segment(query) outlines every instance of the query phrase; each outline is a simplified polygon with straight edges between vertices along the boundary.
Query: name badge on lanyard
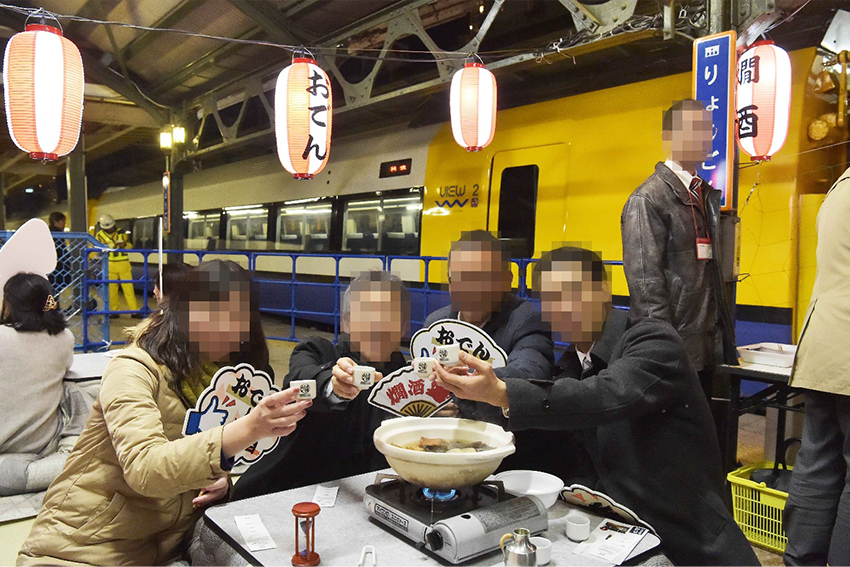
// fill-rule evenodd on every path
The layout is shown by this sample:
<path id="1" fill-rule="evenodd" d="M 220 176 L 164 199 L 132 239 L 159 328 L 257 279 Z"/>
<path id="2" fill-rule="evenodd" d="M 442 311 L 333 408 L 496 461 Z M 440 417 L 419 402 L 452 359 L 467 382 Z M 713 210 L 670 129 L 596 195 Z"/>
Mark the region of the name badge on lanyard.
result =
<path id="1" fill-rule="evenodd" d="M 713 253 L 711 245 L 711 238 L 699 238 L 699 236 L 696 240 L 696 244 L 697 260 L 713 260 Z"/>

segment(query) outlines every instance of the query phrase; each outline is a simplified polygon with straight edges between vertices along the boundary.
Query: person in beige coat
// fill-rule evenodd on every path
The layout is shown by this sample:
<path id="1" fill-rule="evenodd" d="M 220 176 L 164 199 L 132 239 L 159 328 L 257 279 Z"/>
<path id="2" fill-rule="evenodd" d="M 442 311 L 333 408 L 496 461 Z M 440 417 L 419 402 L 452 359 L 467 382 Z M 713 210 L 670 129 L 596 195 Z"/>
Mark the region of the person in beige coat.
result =
<path id="1" fill-rule="evenodd" d="M 262 438 L 290 435 L 310 404 L 309 400 L 292 403 L 297 393 L 294 388 L 265 397 L 248 415 L 222 427 L 184 437 L 181 432 L 185 416 L 220 365 L 244 361 L 269 372 L 267 348 L 259 320 L 258 295 L 250 287 L 250 275 L 235 263 L 217 261 L 203 264 L 192 270 L 173 296 L 167 299 L 163 310 L 141 324 L 129 347 L 119 353 L 106 368 L 99 396 L 86 426 L 59 477 L 49 488 L 42 508 L 18 557 L 17 565 L 163 565 L 181 558 L 184 537 L 198 515 L 197 509 L 225 497 L 229 490 L 228 471 L 235 455 Z"/>
<path id="2" fill-rule="evenodd" d="M 817 264 L 816 277 L 790 380 L 791 387 L 806 389 L 805 415 L 801 448 L 796 460 L 785 511 L 785 526 L 788 539 L 784 560 L 787 565 L 850 565 L 850 436 L 850 297 L 850 168 L 831 187 L 822 205 L 817 220 L 818 243 L 816 252 Z"/>

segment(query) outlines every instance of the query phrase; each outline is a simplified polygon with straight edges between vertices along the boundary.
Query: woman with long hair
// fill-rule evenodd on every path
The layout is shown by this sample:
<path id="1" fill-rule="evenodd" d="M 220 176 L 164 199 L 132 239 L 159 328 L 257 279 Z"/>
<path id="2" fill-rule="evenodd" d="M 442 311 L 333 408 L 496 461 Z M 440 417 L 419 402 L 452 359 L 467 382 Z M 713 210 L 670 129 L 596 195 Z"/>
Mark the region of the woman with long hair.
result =
<path id="1" fill-rule="evenodd" d="M 250 274 L 233 262 L 212 261 L 193 268 L 171 296 L 166 296 L 163 308 L 140 325 L 131 342 L 106 368 L 98 399 L 87 424 L 62 473 L 51 486 L 30 534 L 19 554 L 18 564 L 127 564 L 150 565 L 171 563 L 182 555 L 181 543 L 202 508 L 226 496 L 230 488 L 228 472 L 236 455 L 262 438 L 290 435 L 310 405 L 309 401 L 294 402 L 298 390 L 293 388 L 264 397 L 247 415 L 229 424 L 184 437 L 181 433 L 185 416 L 221 366 L 242 362 L 270 372 L 268 350 L 260 321 L 258 291 L 252 285 Z"/>
<path id="2" fill-rule="evenodd" d="M 67 435 L 60 407 L 63 399 L 63 380 L 73 360 L 74 335 L 68 330 L 51 286 L 45 276 L 29 273 L 19 273 L 9 279 L 3 287 L 3 302 L 0 308 L 0 384 L 5 395 L 0 396 L 0 413 L 3 417 L 0 423 L 0 496 L 45 490 L 60 472 L 76 437 Z"/>

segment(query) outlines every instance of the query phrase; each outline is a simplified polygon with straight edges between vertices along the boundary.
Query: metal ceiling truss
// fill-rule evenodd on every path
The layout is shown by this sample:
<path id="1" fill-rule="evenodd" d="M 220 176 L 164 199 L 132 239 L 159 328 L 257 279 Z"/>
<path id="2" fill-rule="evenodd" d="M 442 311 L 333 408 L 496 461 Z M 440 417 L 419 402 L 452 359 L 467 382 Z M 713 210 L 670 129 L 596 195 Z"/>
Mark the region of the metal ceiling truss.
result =
<path id="1" fill-rule="evenodd" d="M 418 10 L 434 0 L 401 0 L 318 41 L 320 46 L 334 49 L 333 55 L 326 57 L 318 55 L 319 64 L 333 75 L 343 91 L 345 104 L 334 109 L 336 115 L 416 93 L 436 92 L 442 88 L 464 63 L 457 57 L 476 53 L 506 0 L 494 0 L 478 32 L 465 46 L 448 54 L 439 48 L 425 29 Z M 203 96 L 187 105 L 197 115 L 195 134 L 183 157 L 187 159 L 201 158 L 235 146 L 256 142 L 273 134 L 274 110 L 264 93 L 272 89 L 282 64 L 276 62 Z M 661 30 L 644 30 L 629 33 L 613 34 L 608 33 L 634 15 L 637 0 L 610 0 L 606 4 L 586 6 L 575 0 L 560 0 L 571 13 L 578 29 L 594 29 L 591 38 L 596 40 L 558 51 L 564 56 L 573 56 L 660 35 Z M 372 93 L 385 56 L 397 40 L 409 36 L 417 36 L 434 58 L 440 77 L 378 95 Z M 337 65 L 336 47 L 343 41 L 385 23 L 387 30 L 379 57 L 370 73 L 358 83 L 348 82 Z M 240 129 L 249 100 L 254 97 L 259 97 L 272 127 L 240 136 Z M 514 72 L 535 64 L 542 56 L 537 53 L 528 53 L 507 58 L 487 64 L 488 69 Z M 211 115 L 223 141 L 207 148 L 199 148 L 200 136 Z M 230 126 L 223 123 L 220 110 L 242 103 L 236 120 Z M 257 15 L 253 7 L 241 10 L 253 18 Z M 583 16 L 577 15 L 572 9 L 579 10 Z"/>

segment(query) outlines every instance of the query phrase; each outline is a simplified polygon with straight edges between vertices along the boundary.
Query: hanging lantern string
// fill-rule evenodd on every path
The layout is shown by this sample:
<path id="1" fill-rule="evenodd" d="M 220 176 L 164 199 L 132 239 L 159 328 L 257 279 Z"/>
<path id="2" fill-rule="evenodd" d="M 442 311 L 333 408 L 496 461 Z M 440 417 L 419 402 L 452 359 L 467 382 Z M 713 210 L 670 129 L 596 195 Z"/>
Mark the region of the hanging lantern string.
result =
<path id="1" fill-rule="evenodd" d="M 122 22 L 89 18 L 73 15 L 58 14 L 39 8 L 30 8 L 0 3 L 0 8 L 31 17 L 49 17 L 57 21 L 62 20 L 99 25 L 117 26 L 140 31 L 173 33 L 195 38 L 249 45 L 255 45 L 283 49 L 295 55 L 301 50 L 308 50 L 303 46 L 282 44 L 268 41 L 225 37 L 175 28 L 163 28 L 133 24 Z M 528 49 L 507 49 L 482 52 L 474 54 L 483 62 L 483 57 L 494 59 L 514 55 L 533 55 L 538 57 L 549 52 L 555 52 L 554 44 L 562 49 L 591 42 L 610 35 L 617 31 L 631 32 L 660 27 L 661 22 L 660 15 L 656 17 L 636 15 L 616 29 L 604 34 L 600 38 L 588 36 L 582 32 L 571 35 L 566 39 L 560 39 L 556 42 L 550 42 L 546 48 L 529 51 Z M 432 64 L 438 61 L 455 61 L 462 63 L 469 59 L 469 54 L 460 52 L 444 51 L 433 53 L 429 51 L 373 48 L 357 48 L 358 53 L 347 55 L 353 59 L 391 61 Z M 338 48 L 334 46 L 312 46 L 311 51 L 334 56 Z M 427 56 L 420 58 L 379 55 L 384 52 L 399 55 L 418 55 Z M 375 55 L 365 55 L 361 53 L 375 53 Z"/>
<path id="2" fill-rule="evenodd" d="M 30 12 L 25 21 L 24 25 L 26 26 L 31 18 L 39 18 L 43 23 L 45 19 L 50 19 L 55 21 L 59 29 L 64 33 L 64 30 L 58 18 L 52 13 L 42 8 L 39 8 L 31 12 Z"/>

